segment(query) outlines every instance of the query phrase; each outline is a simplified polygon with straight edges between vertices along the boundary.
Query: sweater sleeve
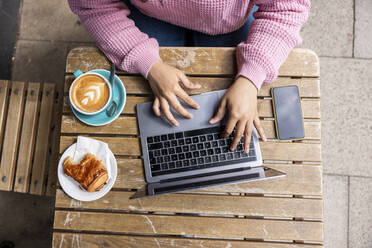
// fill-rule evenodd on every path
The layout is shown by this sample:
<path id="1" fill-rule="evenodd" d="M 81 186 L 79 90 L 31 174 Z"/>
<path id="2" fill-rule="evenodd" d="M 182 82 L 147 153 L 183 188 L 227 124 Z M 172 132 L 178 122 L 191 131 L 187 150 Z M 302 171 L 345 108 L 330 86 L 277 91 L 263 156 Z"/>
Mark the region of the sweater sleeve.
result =
<path id="1" fill-rule="evenodd" d="M 134 21 L 128 18 L 130 12 L 127 6 L 119 0 L 68 0 L 71 10 L 79 16 L 84 26 L 95 40 L 98 46 L 113 63 L 121 69 L 133 73 L 140 73 L 146 78 L 151 67 L 156 61 L 160 60 L 159 53 L 159 46 L 157 41 L 153 38 L 149 38 L 147 34 L 141 32 L 135 25 Z"/>
<path id="2" fill-rule="evenodd" d="M 251 3 L 258 6 L 258 10 L 253 15 L 255 19 L 251 24 L 249 34 L 247 40 L 238 45 L 236 52 L 238 70 L 237 77 L 243 76 L 251 80 L 259 90 L 264 83 L 270 83 L 276 79 L 279 67 L 283 64 L 289 53 L 294 47 L 301 43 L 301 38 L 299 34 L 301 27 L 307 19 L 310 8 L 310 0 L 255 0 Z"/>

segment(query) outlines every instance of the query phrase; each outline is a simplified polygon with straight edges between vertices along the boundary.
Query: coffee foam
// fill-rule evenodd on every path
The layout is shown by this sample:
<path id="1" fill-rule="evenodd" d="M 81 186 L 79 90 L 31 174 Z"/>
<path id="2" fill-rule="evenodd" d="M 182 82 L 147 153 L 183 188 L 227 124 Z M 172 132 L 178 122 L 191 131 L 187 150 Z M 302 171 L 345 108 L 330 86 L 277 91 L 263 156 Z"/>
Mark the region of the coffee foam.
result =
<path id="1" fill-rule="evenodd" d="M 109 99 L 109 94 L 110 94 L 108 86 L 106 82 L 100 77 L 96 75 L 90 75 L 81 76 L 74 84 L 71 90 L 71 99 L 75 106 L 80 110 L 87 112 L 95 112 L 103 108 L 106 104 Z"/>

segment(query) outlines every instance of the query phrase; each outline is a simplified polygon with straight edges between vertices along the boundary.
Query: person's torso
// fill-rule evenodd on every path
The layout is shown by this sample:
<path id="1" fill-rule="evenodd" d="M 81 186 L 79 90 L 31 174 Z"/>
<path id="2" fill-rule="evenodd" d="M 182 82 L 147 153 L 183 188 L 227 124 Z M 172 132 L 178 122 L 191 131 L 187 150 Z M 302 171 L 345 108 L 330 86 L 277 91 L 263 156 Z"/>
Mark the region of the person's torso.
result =
<path id="1" fill-rule="evenodd" d="M 139 9 L 143 14 L 180 26 L 190 29 L 213 35 L 231 32 L 236 30 L 242 26 L 247 21 L 249 13 L 253 6 L 249 0 L 131 0 L 131 3 Z"/>

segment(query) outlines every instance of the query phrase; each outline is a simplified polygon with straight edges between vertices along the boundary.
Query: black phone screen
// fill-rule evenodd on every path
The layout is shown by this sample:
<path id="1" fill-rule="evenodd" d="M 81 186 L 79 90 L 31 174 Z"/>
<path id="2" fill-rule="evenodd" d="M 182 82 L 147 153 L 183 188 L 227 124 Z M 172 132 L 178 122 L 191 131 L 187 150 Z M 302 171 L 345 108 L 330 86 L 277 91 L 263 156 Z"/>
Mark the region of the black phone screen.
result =
<path id="1" fill-rule="evenodd" d="M 305 135 L 304 131 L 303 118 L 300 100 L 298 86 L 292 86 L 275 87 L 271 90 L 273 101 L 273 105 L 275 117 L 277 135 L 280 140 L 284 140 L 303 139 Z"/>

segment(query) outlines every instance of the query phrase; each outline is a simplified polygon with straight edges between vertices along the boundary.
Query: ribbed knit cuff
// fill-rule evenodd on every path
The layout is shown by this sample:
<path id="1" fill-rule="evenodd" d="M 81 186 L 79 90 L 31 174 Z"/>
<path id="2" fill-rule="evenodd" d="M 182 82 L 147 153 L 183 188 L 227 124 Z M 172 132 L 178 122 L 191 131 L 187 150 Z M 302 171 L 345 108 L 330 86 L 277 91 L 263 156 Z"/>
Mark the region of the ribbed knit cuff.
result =
<path id="1" fill-rule="evenodd" d="M 158 61 L 161 61 L 161 58 L 160 58 L 158 49 L 153 49 L 150 47 L 142 51 L 142 53 L 137 56 L 136 61 L 135 63 L 138 71 L 147 79 L 148 74 L 153 64 Z"/>
<path id="2" fill-rule="evenodd" d="M 238 69 L 238 74 L 237 72 L 236 78 L 239 78 L 237 77 L 242 76 L 248 79 L 253 82 L 253 83 L 257 88 L 259 91 L 266 77 L 266 72 L 261 66 L 254 64 L 247 62 L 249 63 L 245 63 L 239 68 Z"/>

